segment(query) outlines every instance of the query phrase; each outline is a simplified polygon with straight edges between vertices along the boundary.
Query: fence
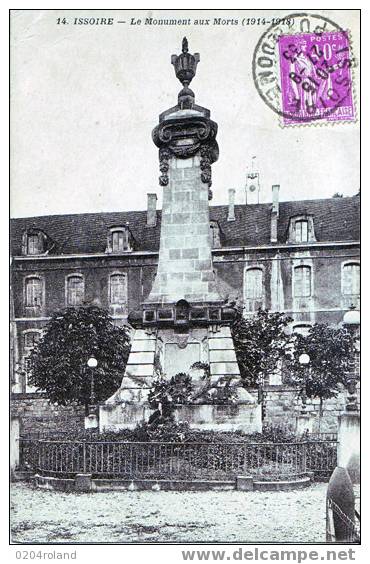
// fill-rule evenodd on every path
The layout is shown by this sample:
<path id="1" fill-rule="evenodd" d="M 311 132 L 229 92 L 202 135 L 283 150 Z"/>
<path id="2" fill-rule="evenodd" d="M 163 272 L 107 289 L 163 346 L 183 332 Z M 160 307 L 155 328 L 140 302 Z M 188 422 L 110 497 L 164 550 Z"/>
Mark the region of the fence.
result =
<path id="1" fill-rule="evenodd" d="M 332 499 L 327 498 L 326 509 L 326 538 L 327 542 L 359 543 L 360 543 L 360 516 L 356 510 L 355 513 L 355 521 L 349 518 Z"/>
<path id="2" fill-rule="evenodd" d="M 317 475 L 330 474 L 336 466 L 336 441 L 319 441 L 284 443 L 208 443 L 130 442 L 42 440 L 20 439 L 20 467 L 50 476 L 72 477 L 78 473 L 90 473 L 93 477 L 110 478 L 116 477 L 134 479 L 188 479 L 233 480 L 239 474 L 247 474 L 265 480 L 291 478 L 303 475 L 310 470 Z"/>
<path id="3" fill-rule="evenodd" d="M 306 433 L 305 436 L 306 437 L 311 440 L 316 440 L 333 441 L 337 441 L 337 432 L 318 432 L 316 433 Z"/>

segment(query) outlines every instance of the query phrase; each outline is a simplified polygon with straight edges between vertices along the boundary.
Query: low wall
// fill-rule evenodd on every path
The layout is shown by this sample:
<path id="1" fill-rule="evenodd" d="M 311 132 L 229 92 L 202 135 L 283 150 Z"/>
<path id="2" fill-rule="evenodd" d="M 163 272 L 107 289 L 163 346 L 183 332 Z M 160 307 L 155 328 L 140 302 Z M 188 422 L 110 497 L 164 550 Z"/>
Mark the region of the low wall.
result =
<path id="1" fill-rule="evenodd" d="M 21 433 L 24 434 L 42 432 L 54 432 L 78 428 L 82 430 L 84 427 L 84 407 L 80 406 L 60 406 L 53 404 L 45 397 L 38 394 L 14 394 L 11 400 L 11 404 L 10 408 L 12 417 L 19 417 Z"/>
<path id="2" fill-rule="evenodd" d="M 306 476 L 288 481 L 284 480 L 280 481 L 263 482 L 251 479 L 248 477 L 238 477 L 234 480 L 226 480 L 222 481 L 218 480 L 142 480 L 108 479 L 92 479 L 90 475 L 83 475 L 79 474 L 74 478 L 60 478 L 35 475 L 33 479 L 36 486 L 42 489 L 71 492 L 89 493 L 93 492 L 116 491 L 124 491 L 129 492 L 151 490 L 154 492 L 163 491 L 223 491 L 227 490 L 250 491 L 289 491 L 304 488 L 310 486 L 312 482 L 311 476 Z"/>
<path id="3" fill-rule="evenodd" d="M 14 394 L 11 403 L 11 415 L 20 417 L 22 433 L 65 430 L 72 428 L 84 429 L 84 408 L 80 406 L 72 406 L 64 407 L 51 404 L 46 397 L 42 397 L 38 394 Z M 266 396 L 266 415 L 264 421 L 275 426 L 281 426 L 295 430 L 295 417 L 299 409 L 300 405 L 297 399 L 298 394 L 296 390 L 283 385 L 267 386 L 265 390 Z M 340 393 L 337 398 L 326 400 L 323 405 L 323 415 L 320 422 L 320 432 L 336 432 L 338 427 L 338 416 L 343 412 L 345 405 L 345 393 Z M 319 400 L 308 401 L 307 412 L 314 414 L 313 421 L 313 432 L 319 432 Z M 257 400 L 257 391 L 250 389 L 249 391 L 255 400 Z"/>
<path id="4" fill-rule="evenodd" d="M 279 426 L 287 428 L 294 432 L 295 430 L 295 417 L 300 410 L 301 404 L 298 400 L 298 393 L 296 389 L 282 385 L 266 386 L 265 390 L 266 396 L 266 413 L 264 421 L 274 426 Z M 340 392 L 336 398 L 332 398 L 324 401 L 322 417 L 319 417 L 320 404 L 319 400 L 307 400 L 307 412 L 313 416 L 313 432 L 333 433 L 338 431 L 338 418 L 345 408 L 345 392 Z M 249 390 L 252 395 L 257 398 L 257 390 Z"/>

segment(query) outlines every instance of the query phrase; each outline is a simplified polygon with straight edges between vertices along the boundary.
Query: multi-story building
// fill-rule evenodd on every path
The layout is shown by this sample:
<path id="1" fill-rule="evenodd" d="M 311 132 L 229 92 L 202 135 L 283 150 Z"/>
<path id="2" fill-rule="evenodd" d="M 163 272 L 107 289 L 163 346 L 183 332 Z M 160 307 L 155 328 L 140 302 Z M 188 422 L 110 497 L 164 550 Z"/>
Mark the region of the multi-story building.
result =
<path id="1" fill-rule="evenodd" d="M 289 314 L 294 319 L 292 330 L 304 332 L 316 321 L 340 326 L 346 311 L 359 305 L 360 266 L 359 235 L 359 196 L 279 202 L 279 186 L 272 186 L 272 203 L 234 205 L 235 190 L 229 190 L 229 205 L 210 207 L 210 234 L 213 250 L 213 264 L 223 299 L 243 303 L 247 316 L 261 307 Z M 27 367 L 27 357 L 53 312 L 67 307 L 94 303 L 108 309 L 117 323 L 125 323 L 129 312 L 138 308 L 149 294 L 156 273 L 162 212 L 156 209 L 157 195 L 149 193 L 147 211 L 137 211 L 32 217 L 12 220 L 12 298 L 11 311 L 13 400 L 24 407 L 24 399 L 37 401 L 35 391 L 27 382 L 27 376 L 20 377 L 17 367 Z"/>

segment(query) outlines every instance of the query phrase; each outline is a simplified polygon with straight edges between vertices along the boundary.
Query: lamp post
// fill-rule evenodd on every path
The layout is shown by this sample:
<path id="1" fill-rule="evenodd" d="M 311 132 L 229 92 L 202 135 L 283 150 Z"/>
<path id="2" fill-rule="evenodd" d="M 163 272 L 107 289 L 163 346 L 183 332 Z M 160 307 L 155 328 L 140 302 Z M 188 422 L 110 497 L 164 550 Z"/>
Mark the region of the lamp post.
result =
<path id="1" fill-rule="evenodd" d="M 262 375 L 259 376 L 258 387 L 258 404 L 261 404 L 261 418 L 262 422 L 263 422 L 266 416 L 266 393 L 264 390 L 264 379 Z"/>
<path id="2" fill-rule="evenodd" d="M 98 366 L 98 362 L 95 357 L 90 357 L 87 362 L 87 365 L 90 370 L 90 405 L 94 407 L 95 401 L 94 378 L 94 369 Z"/>
<path id="3" fill-rule="evenodd" d="M 356 361 L 353 356 L 349 361 L 349 370 L 347 374 L 347 388 L 346 411 L 357 411 L 357 394 L 356 387 L 358 376 L 356 366 Z M 360 315 L 359 311 L 354 309 L 354 307 L 345 313 L 343 320 L 343 325 L 350 333 L 353 339 L 356 353 L 359 353 L 359 340 L 358 333 L 360 325 Z"/>
<path id="4" fill-rule="evenodd" d="M 94 429 L 98 428 L 99 424 L 98 412 L 97 412 L 95 404 L 94 376 L 94 371 L 98 365 L 98 362 L 95 357 L 91 356 L 87 361 L 87 366 L 90 373 L 90 404 L 88 410 L 88 412 L 85 417 L 85 429 Z"/>
<path id="5" fill-rule="evenodd" d="M 301 394 L 302 400 L 302 409 L 301 413 L 305 416 L 307 409 L 307 402 L 306 383 L 308 368 L 308 366 L 310 362 L 310 357 L 308 354 L 304 353 L 299 356 L 299 362 L 302 367 L 303 367 L 304 371 L 304 382 Z"/>

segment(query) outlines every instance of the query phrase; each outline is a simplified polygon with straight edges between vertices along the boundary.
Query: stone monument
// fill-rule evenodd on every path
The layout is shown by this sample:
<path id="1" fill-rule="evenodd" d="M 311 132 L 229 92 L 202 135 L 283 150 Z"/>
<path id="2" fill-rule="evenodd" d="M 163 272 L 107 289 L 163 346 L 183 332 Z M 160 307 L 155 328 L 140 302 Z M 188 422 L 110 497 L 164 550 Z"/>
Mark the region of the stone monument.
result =
<path id="1" fill-rule="evenodd" d="M 195 96 L 189 85 L 195 75 L 200 56 L 189 53 L 187 39 L 183 38 L 181 55 L 173 55 L 171 59 L 177 77 L 182 84 L 177 105 L 160 114 L 159 121 L 152 134 L 154 143 L 159 149 L 160 184 L 163 188 L 162 217 L 158 268 L 150 294 L 139 310 L 129 314 L 129 322 L 135 328 L 130 355 L 120 389 L 100 409 L 100 430 L 116 430 L 135 426 L 139 421 L 147 420 L 151 413 L 147 401 L 149 390 L 159 368 L 165 379 L 182 372 L 191 373 L 194 380 L 201 378 L 198 370 L 190 369 L 195 362 L 209 365 L 211 385 L 223 386 L 235 383 L 237 391 L 234 403 L 229 405 L 198 401 L 192 405 L 179 406 L 176 412 L 177 420 L 188 421 L 193 428 L 229 430 L 236 429 L 252 432 L 261 430 L 260 407 L 253 398 L 240 384 L 240 374 L 230 330 L 235 311 L 225 304 L 219 293 L 212 261 L 209 212 L 209 200 L 211 196 L 211 165 L 218 160 L 217 124 L 210 119 L 210 110 L 195 104 Z"/>

